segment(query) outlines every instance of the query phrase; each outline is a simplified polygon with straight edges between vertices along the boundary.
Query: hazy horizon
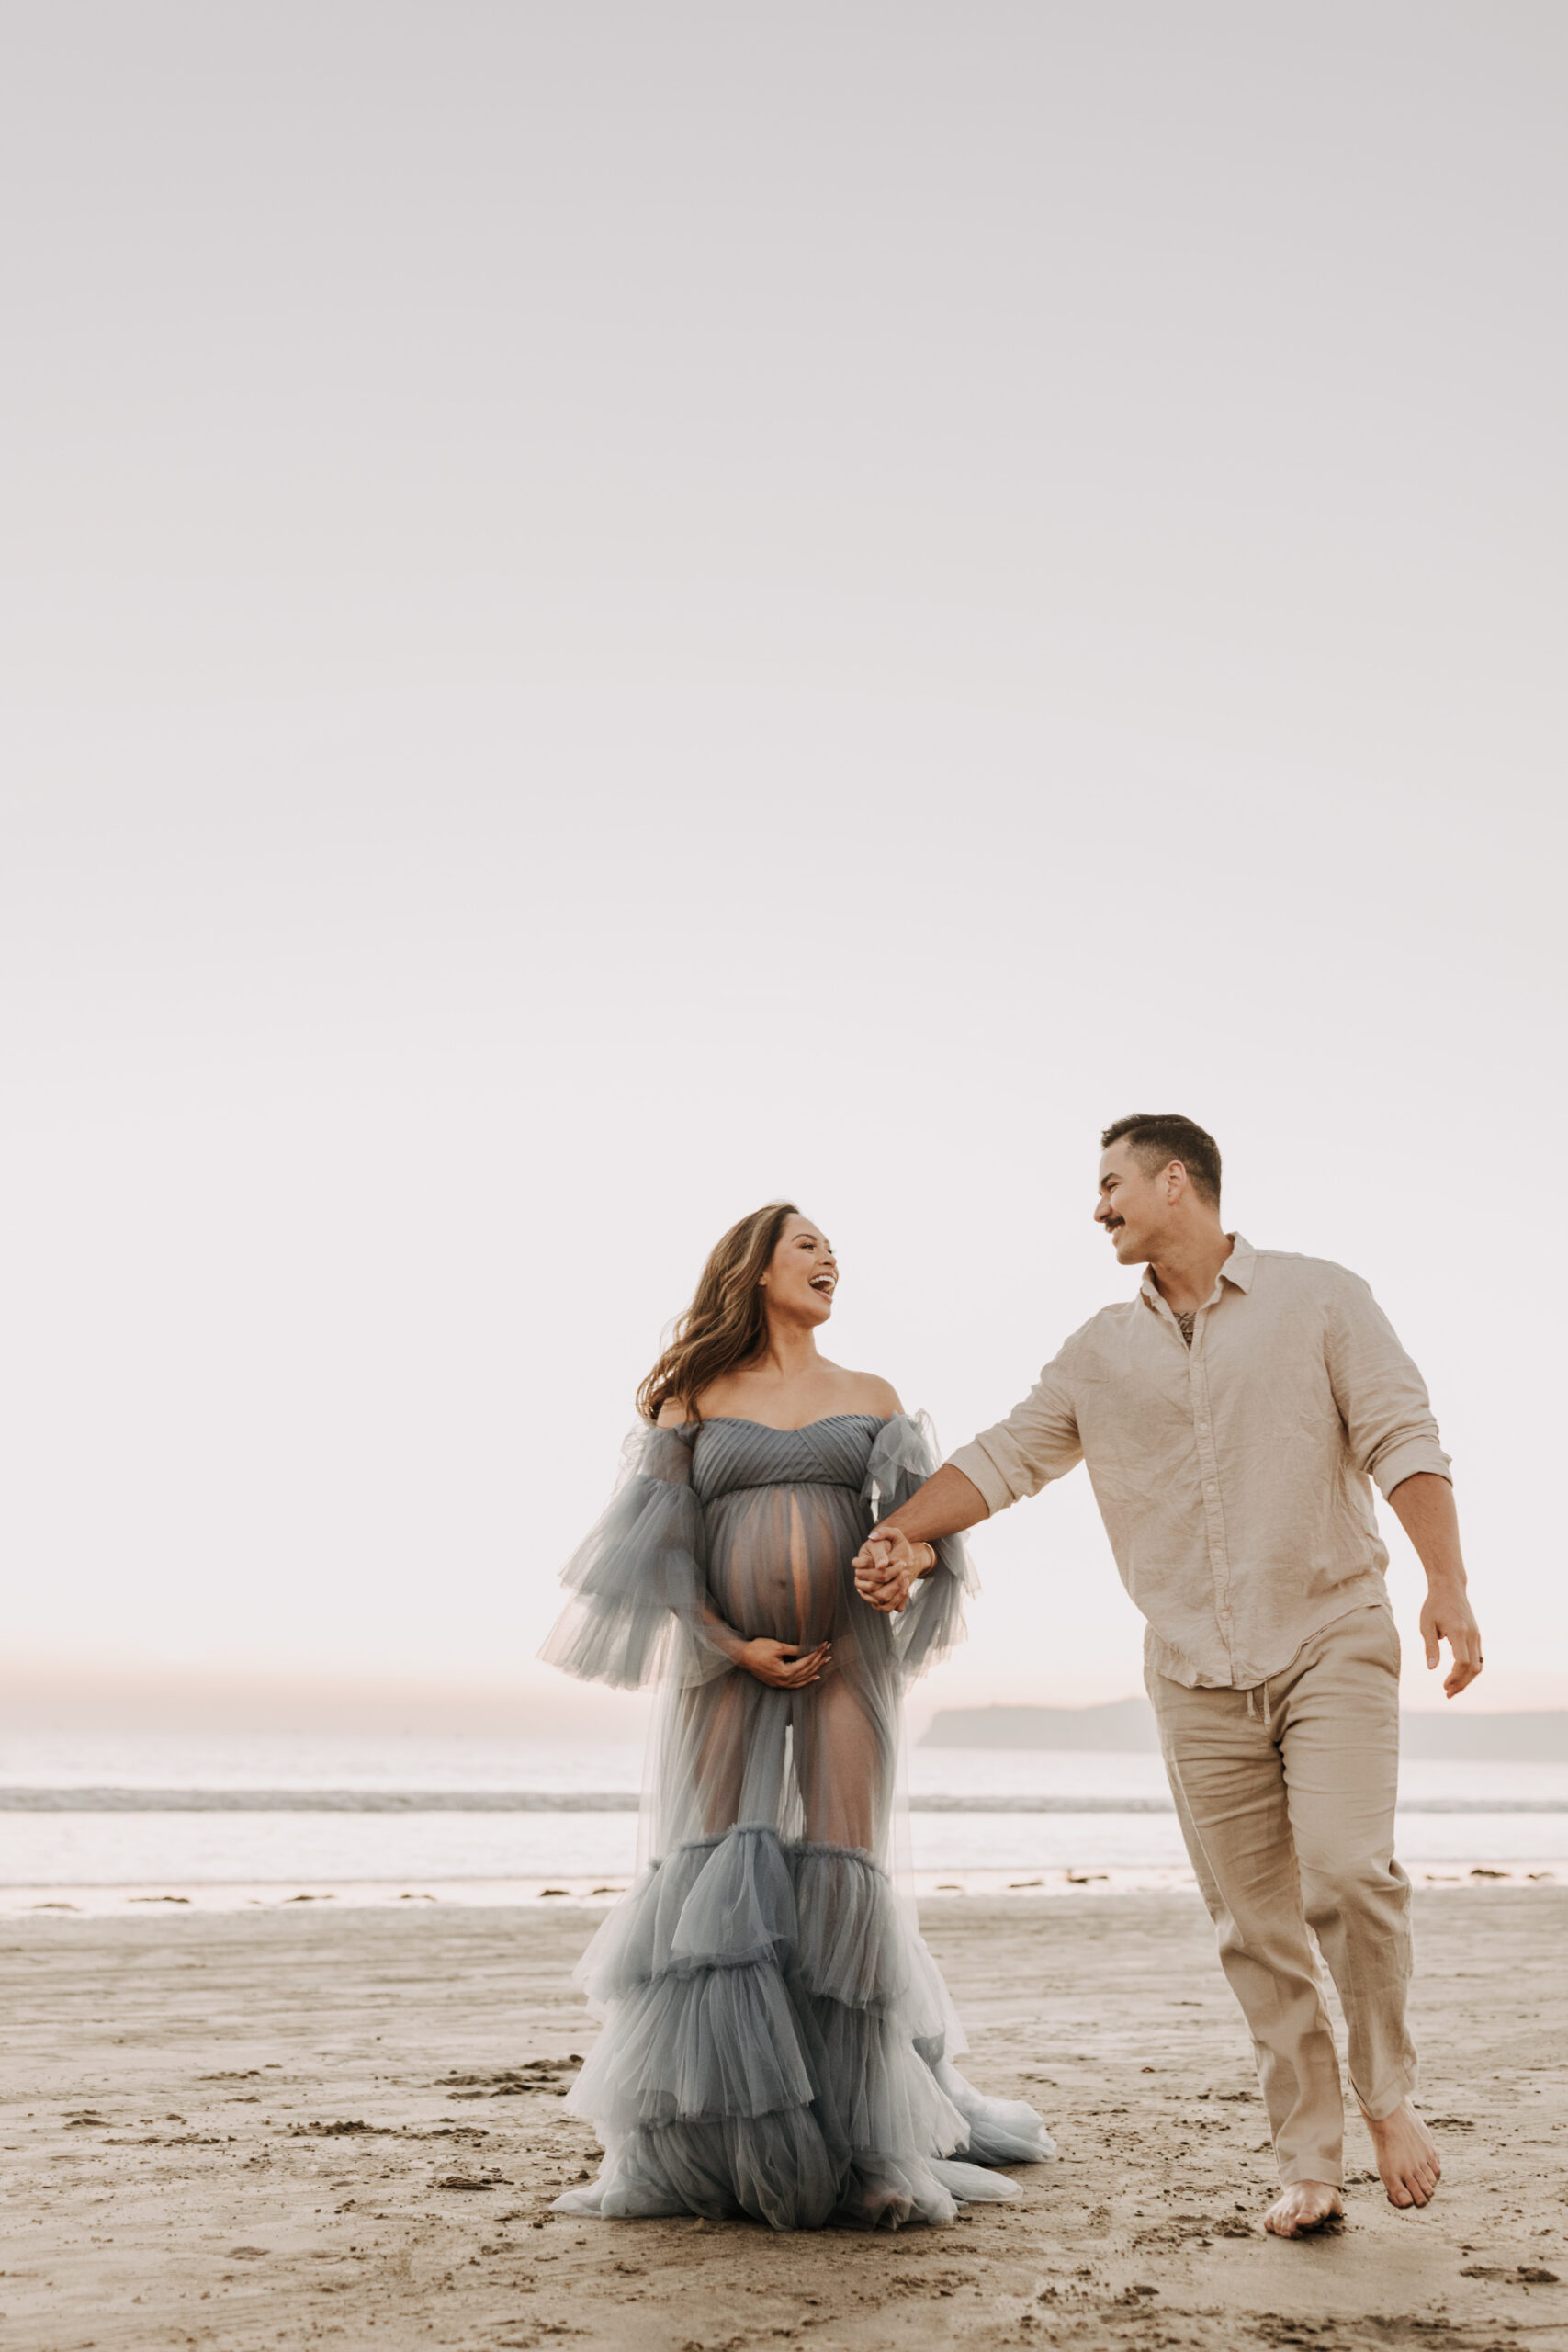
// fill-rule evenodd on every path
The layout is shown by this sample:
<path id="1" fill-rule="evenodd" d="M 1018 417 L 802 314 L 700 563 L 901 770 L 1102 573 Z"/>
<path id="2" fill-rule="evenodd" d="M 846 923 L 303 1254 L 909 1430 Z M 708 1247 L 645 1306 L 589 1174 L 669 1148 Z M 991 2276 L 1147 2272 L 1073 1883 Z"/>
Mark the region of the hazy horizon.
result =
<path id="1" fill-rule="evenodd" d="M 260 1675 L 207 1668 L 118 1672 L 37 1666 L 0 1670 L 0 1734 L 44 1729 L 351 1735 L 370 1737 L 426 1735 L 642 1741 L 649 1726 L 651 1704 L 645 1696 L 519 1681 L 355 1678 L 333 1674 Z M 1464 1709 L 1451 1708 L 1437 1690 L 1419 1687 L 1404 1693 L 1404 1712 L 1436 1717 L 1568 1713 L 1550 1706 L 1488 1701 L 1481 1689 Z M 1045 1701 L 964 1701 L 937 1688 L 915 1690 L 908 1710 L 909 1737 L 918 1741 L 938 1713 L 968 1712 L 973 1705 L 1027 1711 Z M 1142 1687 L 1130 1685 L 1114 1698 L 1056 1702 L 1056 1711 L 1106 1710 L 1129 1701 L 1147 1704 Z"/>

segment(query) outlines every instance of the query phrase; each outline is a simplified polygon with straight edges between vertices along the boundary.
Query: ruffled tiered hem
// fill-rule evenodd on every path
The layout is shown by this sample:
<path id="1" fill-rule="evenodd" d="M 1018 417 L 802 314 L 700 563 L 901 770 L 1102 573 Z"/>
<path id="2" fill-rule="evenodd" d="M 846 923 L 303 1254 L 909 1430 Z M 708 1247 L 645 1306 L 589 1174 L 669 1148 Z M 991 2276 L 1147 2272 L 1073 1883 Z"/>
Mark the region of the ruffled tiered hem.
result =
<path id="1" fill-rule="evenodd" d="M 557 2200 L 561 2211 L 604 2217 L 750 2216 L 781 2229 L 951 2221 L 958 2200 L 1014 2199 L 1017 2187 L 986 2167 L 1040 2161 L 1055 2153 L 1041 2119 L 1027 2104 L 984 2098 L 950 2063 L 951 2007 L 933 1961 L 900 1914 L 886 1872 L 863 1851 L 781 1838 L 772 1826 L 744 1826 L 678 1848 L 650 1870 L 605 1922 L 579 1968 L 579 1981 L 607 2022 L 569 2098 L 569 2110 L 592 2119 L 607 2153 L 598 2180 Z"/>

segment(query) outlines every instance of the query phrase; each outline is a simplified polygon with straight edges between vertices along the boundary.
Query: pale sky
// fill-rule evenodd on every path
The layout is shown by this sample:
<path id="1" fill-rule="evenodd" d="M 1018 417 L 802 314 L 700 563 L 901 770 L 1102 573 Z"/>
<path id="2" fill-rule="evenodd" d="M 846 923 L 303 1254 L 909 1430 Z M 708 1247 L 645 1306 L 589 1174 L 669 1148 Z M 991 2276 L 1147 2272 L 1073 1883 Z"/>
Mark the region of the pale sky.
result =
<path id="1" fill-rule="evenodd" d="M 8 356 L 0 447 L 3 727 L 5 1647 L 12 1662 L 469 1679 L 570 1694 L 535 1663 L 563 1559 L 604 1500 L 637 1385 L 721 1229 L 780 1193 L 824 1224 L 844 1268 L 829 1351 L 889 1376 L 954 1445 L 1012 1404 L 1066 1331 L 1132 1285 L 1089 1222 L 1099 1127 L 1129 1109 L 1184 1110 L 1222 1141 L 1228 1218 L 1257 1243 L 1336 1257 L 1368 1276 L 1427 1374 L 1450 1453 L 1490 1666 L 1472 1705 L 1568 1704 L 1557 1208 L 1563 1188 L 1562 884 L 1568 347 L 1560 293 L 1568 19 L 1556 5 L 921 6 L 51 5 L 12 12 L 0 133 Z M 924 1703 L 1090 1702 L 1136 1688 L 1140 1644 L 1081 1475 L 981 1532 L 975 1636 Z M 1396 1529 L 1395 1599 L 1411 1648 L 1416 1582 Z"/>

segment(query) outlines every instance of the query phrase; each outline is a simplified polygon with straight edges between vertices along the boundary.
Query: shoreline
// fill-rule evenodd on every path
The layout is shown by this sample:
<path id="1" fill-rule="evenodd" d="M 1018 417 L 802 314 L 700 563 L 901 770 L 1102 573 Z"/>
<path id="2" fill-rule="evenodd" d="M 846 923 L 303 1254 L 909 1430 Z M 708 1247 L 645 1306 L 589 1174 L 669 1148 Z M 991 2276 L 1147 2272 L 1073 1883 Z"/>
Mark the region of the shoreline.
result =
<path id="1" fill-rule="evenodd" d="M 0 1918 L 14 1923 L 36 1917 L 97 1918 L 131 1916 L 155 1908 L 213 1915 L 333 1905 L 344 1911 L 441 1904 L 454 1909 L 605 1911 L 636 1882 L 634 1873 L 602 1882 L 571 1876 L 484 1880 L 434 1878 L 312 1881 L 291 1877 L 209 1883 L 162 1879 L 121 1883 L 0 1884 Z M 1196 1881 L 1188 1867 L 1150 1867 L 912 1872 L 912 1892 L 919 1903 L 1104 1900 L 1142 1894 L 1196 1894 Z M 1439 1870 L 1410 1865 L 1412 1883 L 1426 1892 L 1475 1892 L 1504 1885 L 1524 1893 L 1568 1885 L 1568 1871 L 1559 1859 L 1512 1862 L 1461 1861 Z"/>

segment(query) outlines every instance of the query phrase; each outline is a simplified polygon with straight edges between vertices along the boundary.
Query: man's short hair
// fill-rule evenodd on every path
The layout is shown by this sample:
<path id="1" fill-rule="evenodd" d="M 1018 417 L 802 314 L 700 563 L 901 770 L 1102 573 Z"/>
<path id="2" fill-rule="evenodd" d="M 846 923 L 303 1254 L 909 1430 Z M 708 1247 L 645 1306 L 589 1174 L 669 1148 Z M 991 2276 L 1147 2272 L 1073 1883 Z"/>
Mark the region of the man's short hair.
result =
<path id="1" fill-rule="evenodd" d="M 1181 1162 L 1198 1195 L 1217 1209 L 1221 1194 L 1222 1167 L 1220 1149 L 1213 1137 L 1198 1125 L 1180 1114 L 1134 1114 L 1118 1120 L 1102 1131 L 1101 1149 L 1124 1140 L 1147 1174 L 1175 1159 Z"/>

